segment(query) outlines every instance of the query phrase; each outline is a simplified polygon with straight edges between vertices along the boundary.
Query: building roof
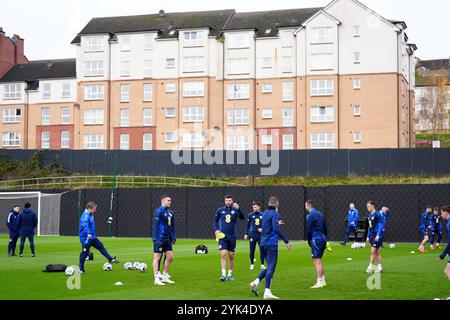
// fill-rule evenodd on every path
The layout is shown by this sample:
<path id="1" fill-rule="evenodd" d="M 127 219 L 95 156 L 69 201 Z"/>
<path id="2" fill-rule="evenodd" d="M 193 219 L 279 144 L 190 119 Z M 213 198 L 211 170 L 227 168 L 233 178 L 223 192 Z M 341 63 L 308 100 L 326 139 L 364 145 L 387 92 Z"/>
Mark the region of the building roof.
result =
<path id="1" fill-rule="evenodd" d="M 19 64 L 12 67 L 0 80 L 0 82 L 17 82 L 47 79 L 76 78 L 76 59 L 61 59 L 59 60 L 48 60 L 32 61 L 28 64 Z"/>
<path id="2" fill-rule="evenodd" d="M 277 35 L 279 28 L 296 28 L 301 27 L 303 23 L 317 12 L 323 8 L 305 8 L 303 9 L 298 9 L 280 10 L 256 12 L 249 12 L 235 13 L 228 24 L 225 26 L 224 30 L 240 30 L 245 29 L 256 30 L 256 37 L 273 37 Z"/>
<path id="3" fill-rule="evenodd" d="M 421 70 L 428 71 L 438 71 L 442 69 L 443 68 L 446 70 L 450 71 L 450 59 L 446 59 L 423 60 L 419 60 L 417 64 L 417 69 L 419 69 L 424 68 Z"/>
<path id="4" fill-rule="evenodd" d="M 177 38 L 178 34 L 177 30 L 183 29 L 202 28 L 209 28 L 211 36 L 216 36 L 220 35 L 222 29 L 235 11 L 232 8 L 231 10 L 209 11 L 185 12 L 166 13 L 162 16 L 158 14 L 154 14 L 130 16 L 115 17 L 93 18 L 76 37 L 71 44 L 79 44 L 82 35 L 111 33 L 109 34 L 118 33 L 154 31 L 159 32 L 159 38 Z M 176 31 L 171 34 L 172 29 Z"/>

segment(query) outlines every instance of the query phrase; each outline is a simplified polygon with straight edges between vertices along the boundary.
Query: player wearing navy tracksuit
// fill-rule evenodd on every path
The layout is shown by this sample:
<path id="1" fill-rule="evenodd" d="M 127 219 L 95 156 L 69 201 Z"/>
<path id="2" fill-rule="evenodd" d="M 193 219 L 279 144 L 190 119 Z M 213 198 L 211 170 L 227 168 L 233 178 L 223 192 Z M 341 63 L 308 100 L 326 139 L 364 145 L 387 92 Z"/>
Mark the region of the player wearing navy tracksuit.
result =
<path id="1" fill-rule="evenodd" d="M 441 222 L 442 218 L 439 212 L 439 208 L 433 208 L 433 213 L 430 217 L 430 230 L 431 236 L 430 241 L 431 245 L 431 249 L 434 249 L 434 242 L 437 235 L 436 247 L 440 248 L 440 243 L 442 239 L 442 224 Z"/>
<path id="2" fill-rule="evenodd" d="M 254 269 L 255 255 L 256 247 L 258 244 L 260 254 L 261 269 L 264 269 L 264 256 L 261 249 L 261 243 L 260 245 L 261 236 L 262 220 L 263 214 L 260 210 L 261 207 L 259 203 L 255 202 L 253 204 L 253 211 L 249 213 L 246 226 L 246 230 L 244 238 L 245 240 L 249 240 L 250 252 L 250 269 L 252 270 Z"/>
<path id="3" fill-rule="evenodd" d="M 312 200 L 308 200 L 305 204 L 305 209 L 309 213 L 306 220 L 307 226 L 306 225 L 307 233 L 307 241 L 311 248 L 313 262 L 316 268 L 317 280 L 315 285 L 310 288 L 317 289 L 325 287 L 327 285 L 325 281 L 325 276 L 322 263 L 322 258 L 327 245 L 327 229 L 325 221 L 325 216 L 320 212 L 314 209 L 314 203 Z"/>
<path id="4" fill-rule="evenodd" d="M 35 255 L 35 250 L 34 239 L 35 231 L 34 231 L 38 224 L 38 220 L 37 216 L 31 208 L 31 205 L 27 202 L 24 209 L 20 213 L 18 217 L 18 226 L 20 237 L 20 250 L 19 257 L 23 257 L 23 252 L 26 239 L 28 238 L 30 246 L 33 258 Z"/>
<path id="5" fill-rule="evenodd" d="M 359 241 L 358 240 L 358 232 L 357 234 L 358 224 L 359 213 L 358 211 L 355 207 L 353 203 L 350 203 L 350 208 L 348 212 L 348 222 L 347 226 L 345 240 L 340 244 L 345 245 L 349 242 L 349 238 L 351 233 L 353 233 L 355 238 L 355 242 Z"/>
<path id="6" fill-rule="evenodd" d="M 369 201 L 366 206 L 369 213 L 368 220 L 369 227 L 366 241 L 371 244 L 371 250 L 370 263 L 366 271 L 369 273 L 373 273 L 373 264 L 376 258 L 378 261 L 378 267 L 374 272 L 382 272 L 382 260 L 381 255 L 379 249 L 383 247 L 383 237 L 385 225 L 385 216 L 381 211 L 377 211 L 375 205 L 374 201 Z"/>
<path id="7" fill-rule="evenodd" d="M 232 274 L 234 259 L 234 254 L 236 246 L 237 234 L 237 219 L 245 220 L 245 216 L 237 203 L 233 203 L 233 197 L 228 195 L 225 198 L 225 206 L 217 209 L 214 217 L 213 228 L 219 243 L 219 248 L 221 255 L 221 262 L 222 274 L 220 280 L 225 282 L 226 280 L 233 281 L 234 279 Z M 229 264 L 228 275 L 226 275 L 227 255 Z M 221 238 L 222 233 L 225 237 Z"/>
<path id="8" fill-rule="evenodd" d="M 86 209 L 80 218 L 79 225 L 79 236 L 80 242 L 82 246 L 82 250 L 80 254 L 80 258 L 79 263 L 80 272 L 84 273 L 85 271 L 84 264 L 90 252 L 90 248 L 93 247 L 99 251 L 108 261 L 110 263 L 117 263 L 119 262 L 116 258 L 111 256 L 106 249 L 100 239 L 96 236 L 94 215 L 98 206 L 94 203 L 91 202 L 87 204 Z"/>
<path id="9" fill-rule="evenodd" d="M 155 279 L 154 285 L 162 285 L 175 283 L 168 278 L 170 278 L 169 274 L 170 268 L 173 258 L 173 249 L 172 245 L 176 243 L 176 226 L 174 212 L 170 210 L 171 204 L 171 198 L 165 195 L 161 197 L 161 206 L 156 209 L 153 216 L 153 227 L 152 238 L 154 246 L 154 251 L 153 268 Z M 161 258 L 164 252 L 165 256 L 164 271 L 161 277 L 159 269 Z"/>
<path id="10" fill-rule="evenodd" d="M 447 265 L 444 271 L 444 272 L 447 276 L 449 281 L 450 281 L 450 221 L 449 222 L 450 214 L 450 206 L 444 206 L 441 210 L 442 214 L 442 218 L 447 221 L 447 226 L 446 224 L 448 242 L 447 246 L 439 257 L 443 261 L 448 254 L 449 256 L 449 257 Z"/>
<path id="11" fill-rule="evenodd" d="M 269 200 L 268 209 L 264 212 L 262 222 L 261 247 L 267 262 L 267 268 L 262 271 L 256 280 L 250 284 L 251 289 L 254 294 L 258 296 L 258 285 L 265 277 L 266 281 L 264 296 L 264 299 L 279 299 L 271 293 L 271 287 L 272 281 L 276 268 L 278 257 L 278 242 L 279 238 L 283 240 L 288 247 L 289 251 L 291 248 L 288 239 L 284 236 L 279 227 L 280 217 L 278 210 L 279 203 L 277 197 L 271 197 Z"/>
<path id="12" fill-rule="evenodd" d="M 418 249 L 422 253 L 426 252 L 425 247 L 424 247 L 426 243 L 429 239 L 430 227 L 430 218 L 432 213 L 432 209 L 434 209 L 430 206 L 427 206 L 426 210 L 425 212 L 421 214 L 420 223 L 420 232 L 423 239 Z"/>
<path id="13" fill-rule="evenodd" d="M 18 218 L 20 211 L 20 206 L 16 205 L 11 210 L 8 216 L 7 221 L 7 225 L 9 232 L 8 254 L 8 256 L 16 256 L 15 252 L 18 239 L 19 239 L 19 229 L 18 222 L 19 222 Z"/>

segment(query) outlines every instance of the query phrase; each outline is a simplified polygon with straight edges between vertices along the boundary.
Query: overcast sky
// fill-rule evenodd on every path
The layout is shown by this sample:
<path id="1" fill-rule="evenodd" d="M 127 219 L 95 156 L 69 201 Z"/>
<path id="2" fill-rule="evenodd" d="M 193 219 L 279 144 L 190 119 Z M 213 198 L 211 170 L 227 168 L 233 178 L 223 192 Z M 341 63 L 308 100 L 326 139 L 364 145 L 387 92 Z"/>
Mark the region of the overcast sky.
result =
<path id="1" fill-rule="evenodd" d="M 232 0 L 222 1 L 198 0 L 55 0 L 2 1 L 0 12 L 0 25 L 8 35 L 18 34 L 26 40 L 26 55 L 31 60 L 65 58 L 75 57 L 75 48 L 69 43 L 93 17 L 97 17 L 156 13 L 162 8 L 167 12 L 226 9 L 235 9 L 239 11 L 254 11 L 324 6 L 332 0 Z M 416 43 L 419 48 L 417 55 L 422 59 L 450 58 L 450 21 L 449 17 L 450 7 L 450 0 L 362 0 L 361 2 L 386 18 L 404 20 L 408 26 L 407 32 L 411 42 Z"/>

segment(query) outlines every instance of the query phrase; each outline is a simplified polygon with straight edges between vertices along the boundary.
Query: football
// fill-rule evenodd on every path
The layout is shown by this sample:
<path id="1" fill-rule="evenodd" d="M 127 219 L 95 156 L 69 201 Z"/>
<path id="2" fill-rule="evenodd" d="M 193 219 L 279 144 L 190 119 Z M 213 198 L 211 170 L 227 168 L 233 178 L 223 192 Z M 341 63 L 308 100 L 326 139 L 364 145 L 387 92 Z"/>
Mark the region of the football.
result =
<path id="1" fill-rule="evenodd" d="M 147 270 L 147 264 L 145 263 L 140 263 L 138 267 L 138 270 L 142 272 L 146 272 Z"/>
<path id="2" fill-rule="evenodd" d="M 105 263 L 103 266 L 103 270 L 106 271 L 111 271 L 112 269 L 112 265 L 109 263 Z"/>
<path id="3" fill-rule="evenodd" d="M 138 270 L 139 268 L 140 263 L 138 262 L 134 262 L 132 265 L 132 269 L 134 270 Z"/>
<path id="4" fill-rule="evenodd" d="M 67 276 L 71 276 L 75 273 L 75 269 L 71 266 L 70 266 L 65 269 L 65 273 Z"/>
<path id="5" fill-rule="evenodd" d="M 391 243 L 389 246 L 390 249 L 393 249 L 397 246 L 393 243 Z"/>
<path id="6" fill-rule="evenodd" d="M 133 268 L 133 266 L 131 262 L 126 262 L 124 265 L 124 270 L 132 270 Z"/>

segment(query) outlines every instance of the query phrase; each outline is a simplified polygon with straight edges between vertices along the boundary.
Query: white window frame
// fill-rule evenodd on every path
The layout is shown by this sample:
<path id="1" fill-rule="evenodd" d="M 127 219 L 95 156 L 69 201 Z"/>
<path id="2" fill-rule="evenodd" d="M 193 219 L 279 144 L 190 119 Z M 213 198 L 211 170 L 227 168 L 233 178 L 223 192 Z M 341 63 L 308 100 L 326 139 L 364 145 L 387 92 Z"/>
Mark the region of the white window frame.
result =
<path id="1" fill-rule="evenodd" d="M 104 110 L 102 109 L 85 109 L 83 115 L 83 124 L 86 125 L 103 125 L 104 123 Z"/>
<path id="2" fill-rule="evenodd" d="M 283 134 L 282 137 L 282 144 L 283 150 L 294 150 L 294 135 L 292 134 Z M 289 140 L 286 138 L 289 138 L 290 141 L 286 141 Z"/>
<path id="3" fill-rule="evenodd" d="M 361 27 L 360 25 L 354 25 L 353 28 L 353 37 L 360 37 L 361 35 L 360 31 Z"/>
<path id="4" fill-rule="evenodd" d="M 361 143 L 362 139 L 362 133 L 359 131 L 355 131 L 354 134 L 354 143 Z"/>
<path id="5" fill-rule="evenodd" d="M 262 68 L 265 69 L 269 69 L 273 67 L 273 57 L 262 57 Z"/>
<path id="6" fill-rule="evenodd" d="M 184 47 L 194 47 L 203 46 L 204 42 L 204 32 L 196 31 L 186 31 L 184 32 L 183 33 L 183 43 Z"/>
<path id="7" fill-rule="evenodd" d="M 317 80 L 311 80 L 310 84 L 311 86 L 311 90 L 310 95 L 313 96 L 333 96 L 334 94 L 334 80 L 330 79 L 319 79 Z"/>
<path id="8" fill-rule="evenodd" d="M 143 74 L 144 78 L 152 78 L 153 76 L 153 60 L 144 60 Z"/>
<path id="9" fill-rule="evenodd" d="M 61 124 L 65 125 L 70 124 L 70 108 L 68 107 L 62 107 L 61 110 Z"/>
<path id="10" fill-rule="evenodd" d="M 98 61 L 86 61 L 85 64 L 85 77 L 99 77 L 104 75 L 104 61 L 100 60 L 96 60 Z"/>
<path id="11" fill-rule="evenodd" d="M 130 77 L 131 75 L 131 62 L 129 61 L 121 61 L 120 68 L 120 76 L 123 77 Z"/>
<path id="12" fill-rule="evenodd" d="M 361 62 L 361 53 L 359 51 L 355 51 L 354 53 L 353 51 L 353 63 L 356 64 L 360 64 Z"/>
<path id="13" fill-rule="evenodd" d="M 50 134 L 52 134 L 48 131 L 44 131 L 42 132 L 41 133 L 41 144 L 40 148 L 43 149 L 50 149 Z"/>
<path id="14" fill-rule="evenodd" d="M 335 133 L 323 132 L 314 132 L 312 133 L 311 134 L 311 149 L 334 149 L 334 143 Z"/>
<path id="15" fill-rule="evenodd" d="M 361 89 L 361 79 L 359 78 L 355 79 L 353 79 L 353 89 L 357 90 Z"/>
<path id="16" fill-rule="evenodd" d="M 245 100 L 250 98 L 250 84 L 248 83 L 235 83 L 237 84 L 232 83 L 228 83 L 227 90 L 227 96 L 228 100 Z"/>
<path id="17" fill-rule="evenodd" d="M 143 126 L 150 127 L 148 126 L 152 126 L 153 122 L 153 109 L 151 108 L 146 108 L 144 109 L 143 110 Z"/>
<path id="18" fill-rule="evenodd" d="M 250 150 L 250 136 L 246 134 L 239 134 L 229 133 L 227 136 L 227 150 L 242 151 Z"/>
<path id="19" fill-rule="evenodd" d="M 14 84 L 4 84 L 4 94 L 3 99 L 6 100 L 17 100 L 22 98 L 22 84 L 18 83 Z"/>
<path id="20" fill-rule="evenodd" d="M 264 145 L 272 145 L 273 143 L 273 138 L 272 134 L 263 134 L 261 137 L 261 144 Z"/>
<path id="21" fill-rule="evenodd" d="M 69 149 L 70 147 L 70 131 L 61 131 L 61 140 L 60 145 L 61 143 L 61 149 Z"/>
<path id="22" fill-rule="evenodd" d="M 176 116 L 176 108 L 174 107 L 166 107 L 164 110 L 165 118 L 175 118 Z"/>
<path id="23" fill-rule="evenodd" d="M 72 87 L 71 83 L 63 83 L 62 88 L 62 98 L 69 98 L 71 97 Z"/>
<path id="24" fill-rule="evenodd" d="M 183 59 L 183 73 L 191 73 L 204 72 L 205 70 L 205 60 L 204 56 L 185 56 Z"/>
<path id="25" fill-rule="evenodd" d="M 83 140 L 84 149 L 91 150 L 96 150 L 103 149 L 104 139 L 104 138 L 103 134 L 92 134 L 88 135 L 84 135 Z"/>
<path id="26" fill-rule="evenodd" d="M 357 104 L 355 106 L 354 104 L 353 111 L 353 115 L 356 116 L 361 116 L 361 105 Z"/>
<path id="27" fill-rule="evenodd" d="M 293 82 L 283 82 L 282 88 L 283 100 L 284 101 L 293 101 L 294 95 L 294 88 Z"/>
<path id="28" fill-rule="evenodd" d="M 282 123 L 283 127 L 293 127 L 294 125 L 294 109 L 292 108 L 283 108 L 282 113 Z M 287 112 L 291 113 L 290 114 L 289 118 L 288 116 Z"/>
<path id="29" fill-rule="evenodd" d="M 21 109 L 19 108 L 5 108 L 7 109 L 3 109 L 3 123 L 7 124 L 10 123 L 20 123 L 21 121 Z"/>
<path id="30" fill-rule="evenodd" d="M 120 87 L 120 102 L 122 103 L 126 103 L 130 102 L 130 92 L 131 86 L 128 84 L 121 84 Z"/>
<path id="31" fill-rule="evenodd" d="M 174 58 L 166 58 L 165 61 L 165 68 L 167 69 L 171 69 L 175 68 L 176 63 L 176 59 Z"/>
<path id="32" fill-rule="evenodd" d="M 174 83 L 166 83 L 165 86 L 165 92 L 168 93 L 175 93 L 176 91 L 176 84 Z"/>
<path id="33" fill-rule="evenodd" d="M 228 43 L 228 49 L 238 49 L 249 48 L 250 46 L 250 35 L 247 33 L 230 33 L 228 36 L 228 40 L 227 45 Z"/>
<path id="34" fill-rule="evenodd" d="M 203 81 L 191 81 L 187 82 L 183 82 L 183 97 L 203 97 L 205 94 L 205 82 Z"/>
<path id="35" fill-rule="evenodd" d="M 154 48 L 154 35 L 152 34 L 147 34 L 145 35 L 144 36 L 144 50 L 153 50 Z"/>
<path id="36" fill-rule="evenodd" d="M 176 141 L 176 137 L 174 132 L 167 132 L 164 134 L 165 138 L 165 142 L 168 143 L 175 143 Z"/>
<path id="37" fill-rule="evenodd" d="M 104 85 L 88 85 L 84 87 L 84 100 L 87 101 L 93 101 L 104 100 Z"/>
<path id="38" fill-rule="evenodd" d="M 123 133 L 125 134 L 120 134 L 119 139 L 119 149 L 122 150 L 130 150 L 130 135 L 127 133 Z"/>
<path id="39" fill-rule="evenodd" d="M 245 75 L 250 74 L 250 59 L 248 58 L 229 58 L 227 62 L 228 62 L 228 66 L 227 70 L 229 75 Z"/>
<path id="40" fill-rule="evenodd" d="M 204 145 L 204 139 L 203 132 L 199 131 L 195 131 L 197 132 L 183 132 L 183 148 L 202 148 Z"/>
<path id="41" fill-rule="evenodd" d="M 310 118 L 311 123 L 321 123 L 334 122 L 334 107 L 330 105 L 326 105 L 328 106 L 312 106 L 310 110 Z M 325 113 L 322 112 L 325 111 Z"/>
<path id="42" fill-rule="evenodd" d="M 184 107 L 183 110 L 183 122 L 188 123 L 196 123 L 203 122 L 205 117 L 204 108 L 200 106 L 195 106 L 191 107 Z"/>
<path id="43" fill-rule="evenodd" d="M 142 137 L 143 141 L 143 150 L 153 150 L 153 134 L 151 133 L 144 133 Z"/>
<path id="44" fill-rule="evenodd" d="M 268 119 L 272 119 L 273 117 L 273 109 L 271 108 L 263 108 L 261 111 L 261 116 L 263 120 Z"/>
<path id="45" fill-rule="evenodd" d="M 130 110 L 128 109 L 120 109 L 120 127 L 129 127 L 130 125 Z"/>
<path id="46" fill-rule="evenodd" d="M 42 88 L 42 99 L 51 99 L 52 91 L 52 87 L 51 83 L 43 83 Z"/>
<path id="47" fill-rule="evenodd" d="M 123 52 L 127 52 L 131 51 L 131 36 L 129 35 L 119 35 L 118 38 L 119 43 L 120 47 L 120 50 Z"/>
<path id="48" fill-rule="evenodd" d="M 261 87 L 261 92 L 264 93 L 272 93 L 273 91 L 273 84 L 271 83 L 265 82 L 267 83 L 263 83 Z"/>
<path id="49" fill-rule="evenodd" d="M 249 125 L 250 123 L 250 109 L 240 108 L 236 108 L 238 109 L 229 109 L 227 112 L 227 124 L 229 125 L 238 126 L 242 126 Z"/>
<path id="50" fill-rule="evenodd" d="M 46 125 L 46 126 L 50 125 L 51 119 L 51 113 L 50 108 L 46 107 L 45 108 L 41 108 L 41 125 Z"/>
<path id="51" fill-rule="evenodd" d="M 282 55 L 281 60 L 282 73 L 293 73 L 294 71 L 294 60 L 293 56 L 283 56 Z"/>
<path id="52" fill-rule="evenodd" d="M 317 27 L 315 28 L 311 28 L 311 44 L 328 44 L 333 43 L 332 37 L 331 39 L 332 33 L 329 31 L 332 31 L 332 27 Z"/>
<path id="53" fill-rule="evenodd" d="M 83 38 L 84 42 L 84 48 L 85 52 L 101 52 L 104 50 L 103 47 L 103 37 L 99 36 L 87 36 Z"/>
<path id="54" fill-rule="evenodd" d="M 2 135 L 2 146 L 5 147 L 20 147 L 21 141 L 21 133 L 19 132 L 3 132 Z"/>
<path id="55" fill-rule="evenodd" d="M 148 83 L 143 85 L 143 101 L 146 102 L 152 102 L 153 100 L 153 84 L 148 84 Z"/>
<path id="56" fill-rule="evenodd" d="M 333 70 L 333 53 L 325 52 L 327 53 L 315 53 L 311 54 L 311 66 L 310 70 L 312 71 L 316 71 Z"/>

